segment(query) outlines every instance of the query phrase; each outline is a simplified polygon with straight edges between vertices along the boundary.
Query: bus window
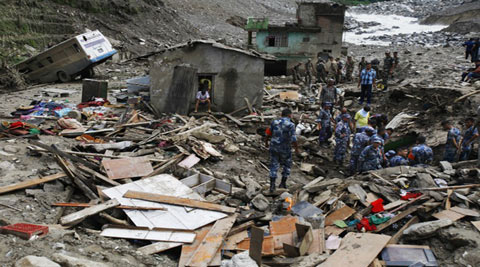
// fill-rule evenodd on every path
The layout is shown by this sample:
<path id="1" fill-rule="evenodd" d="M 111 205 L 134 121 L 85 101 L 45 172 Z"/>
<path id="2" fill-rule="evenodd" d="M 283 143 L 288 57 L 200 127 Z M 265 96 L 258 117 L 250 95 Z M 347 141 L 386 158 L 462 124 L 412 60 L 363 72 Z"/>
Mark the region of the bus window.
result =
<path id="1" fill-rule="evenodd" d="M 54 62 L 52 58 L 53 57 L 48 57 L 46 58 L 49 63 L 53 63 Z"/>
<path id="2" fill-rule="evenodd" d="M 80 48 L 79 48 L 78 44 L 73 44 L 73 47 L 77 53 L 80 52 Z"/>

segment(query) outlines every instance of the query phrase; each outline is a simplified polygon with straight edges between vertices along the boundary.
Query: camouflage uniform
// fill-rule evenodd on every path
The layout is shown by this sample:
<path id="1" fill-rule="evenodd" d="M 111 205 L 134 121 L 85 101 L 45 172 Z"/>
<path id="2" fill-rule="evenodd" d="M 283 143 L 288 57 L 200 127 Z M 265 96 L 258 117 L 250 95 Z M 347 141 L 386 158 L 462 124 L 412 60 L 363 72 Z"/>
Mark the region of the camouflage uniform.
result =
<path id="1" fill-rule="evenodd" d="M 426 165 L 430 164 L 433 160 L 433 152 L 431 148 L 424 144 L 420 144 L 412 148 L 412 149 L 411 153 L 414 158 L 413 160 L 410 160 L 410 163 L 415 166 L 418 165 Z"/>
<path id="2" fill-rule="evenodd" d="M 390 165 L 388 166 L 392 167 L 408 165 L 408 160 L 403 157 L 399 155 L 396 155 L 392 157 L 389 162 Z"/>
<path id="3" fill-rule="evenodd" d="M 471 143 L 466 143 L 472 139 L 472 137 L 478 134 L 478 129 L 474 126 L 472 126 L 466 130 L 463 137 L 463 140 L 461 148 L 460 160 L 463 161 L 468 160 L 469 157 L 473 146 L 473 142 Z"/>
<path id="4" fill-rule="evenodd" d="M 290 174 L 292 160 L 291 143 L 296 142 L 295 127 L 294 123 L 288 118 L 284 117 L 273 121 L 270 128 L 272 133 L 269 152 L 270 152 L 270 179 L 276 179 L 278 170 L 281 164 L 283 168 L 282 178 L 287 178 Z"/>
<path id="5" fill-rule="evenodd" d="M 461 138 L 461 134 L 459 129 L 452 127 L 448 132 L 446 145 L 445 146 L 445 151 L 443 160 L 450 162 L 454 162 L 455 161 L 455 157 L 457 153 L 457 147 L 454 145 L 453 140 L 454 140 L 454 138 L 458 145 L 459 143 Z"/>
<path id="6" fill-rule="evenodd" d="M 348 81 L 351 81 L 352 79 L 352 75 L 354 70 L 355 62 L 352 60 L 347 60 L 346 65 L 346 76 Z"/>
<path id="7" fill-rule="evenodd" d="M 382 168 L 383 156 L 382 157 L 380 146 L 377 150 L 373 145 L 369 145 L 363 150 L 358 159 L 358 164 L 360 168 L 361 172 L 365 172 L 365 171 L 381 169 Z"/>
<path id="8" fill-rule="evenodd" d="M 395 61 L 393 57 L 389 56 L 384 58 L 383 69 L 383 77 L 384 90 L 388 89 L 388 82 L 390 75 L 391 77 L 390 71 L 393 66 Z"/>
<path id="9" fill-rule="evenodd" d="M 363 150 L 369 143 L 370 138 L 365 132 L 361 132 L 356 134 L 355 135 L 351 152 L 350 166 L 350 170 L 351 174 L 353 174 L 358 171 L 358 159 L 360 155 Z"/>
<path id="10" fill-rule="evenodd" d="M 312 82 L 312 75 L 314 70 L 313 69 L 314 67 L 312 62 L 310 61 L 306 62 L 305 65 L 306 75 L 305 79 L 307 86 L 310 86 Z"/>
<path id="11" fill-rule="evenodd" d="M 319 143 L 323 143 L 328 141 L 332 135 L 331 116 L 331 114 L 329 110 L 321 109 L 320 112 L 319 116 L 316 121 L 316 122 L 321 124 L 321 129 L 319 133 Z"/>
<path id="12" fill-rule="evenodd" d="M 359 77 L 363 69 L 366 69 L 367 63 L 367 61 L 360 61 L 358 65 L 359 69 Z"/>
<path id="13" fill-rule="evenodd" d="M 325 64 L 324 62 L 319 62 L 316 67 L 317 73 L 317 82 L 321 82 L 326 83 L 326 78 L 327 76 Z"/>
<path id="14" fill-rule="evenodd" d="M 348 122 L 347 122 L 342 121 L 338 123 L 335 131 L 336 143 L 334 154 L 334 161 L 343 162 L 345 155 L 347 151 L 350 135 L 351 134 L 350 127 Z"/>

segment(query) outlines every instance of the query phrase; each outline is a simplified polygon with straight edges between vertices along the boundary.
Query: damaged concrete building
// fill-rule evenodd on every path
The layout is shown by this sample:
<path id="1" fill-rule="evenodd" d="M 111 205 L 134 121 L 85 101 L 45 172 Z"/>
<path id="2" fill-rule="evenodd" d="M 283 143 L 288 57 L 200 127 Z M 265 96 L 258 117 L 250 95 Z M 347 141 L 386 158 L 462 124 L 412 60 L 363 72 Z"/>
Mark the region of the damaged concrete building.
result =
<path id="1" fill-rule="evenodd" d="M 297 19 L 290 21 L 277 21 L 266 18 L 257 19 L 255 18 L 249 18 L 246 29 L 249 33 L 249 45 L 262 53 L 266 53 L 274 55 L 279 59 L 277 62 L 268 62 L 266 66 L 266 73 L 269 75 L 283 75 L 298 62 L 305 62 L 307 58 L 315 58 L 319 56 L 325 57 L 331 55 L 335 57 L 339 57 L 342 51 L 343 30 L 344 26 L 346 6 L 328 1 L 304 1 L 298 2 L 297 15 Z"/>
<path id="2" fill-rule="evenodd" d="M 245 106 L 246 102 L 244 98 L 248 99 L 252 105 L 261 106 L 262 102 L 264 75 L 264 60 L 275 60 L 274 57 L 262 55 L 253 51 L 248 51 L 224 45 L 215 41 L 195 40 L 172 47 L 157 53 L 151 60 L 151 86 L 150 93 L 152 105 L 160 112 L 186 114 L 192 109 L 200 83 L 206 80 L 209 85 L 209 89 L 213 110 L 225 112 L 231 112 Z"/>

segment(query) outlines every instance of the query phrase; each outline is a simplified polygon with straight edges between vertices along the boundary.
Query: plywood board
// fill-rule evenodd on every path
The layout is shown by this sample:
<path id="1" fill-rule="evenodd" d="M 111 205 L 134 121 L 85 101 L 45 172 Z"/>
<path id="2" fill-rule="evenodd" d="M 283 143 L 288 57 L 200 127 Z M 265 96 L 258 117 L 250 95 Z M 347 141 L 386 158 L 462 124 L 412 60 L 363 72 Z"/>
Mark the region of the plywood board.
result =
<path id="1" fill-rule="evenodd" d="M 106 172 L 108 177 L 113 180 L 118 179 L 141 177 L 145 176 L 153 172 L 153 168 L 150 161 L 147 157 L 134 157 L 130 158 L 112 159 L 102 161 L 102 165 Z"/>
<path id="2" fill-rule="evenodd" d="M 286 216 L 277 221 L 271 221 L 270 224 L 270 231 L 271 235 L 279 235 L 283 234 L 292 233 L 296 231 L 295 224 L 298 223 L 298 217 L 288 216 Z"/>
<path id="3" fill-rule="evenodd" d="M 60 218 L 60 224 L 64 225 L 68 225 L 71 226 L 79 223 L 89 216 L 92 216 L 101 212 L 107 209 L 115 207 L 120 205 L 120 203 L 117 199 L 113 199 L 103 203 L 89 207 L 79 211 L 69 214 Z"/>
<path id="4" fill-rule="evenodd" d="M 292 100 L 298 100 L 299 98 L 299 93 L 296 91 L 288 91 L 284 92 L 280 92 L 279 95 L 279 96 L 281 100 L 287 100 L 285 99 Z"/>
<path id="5" fill-rule="evenodd" d="M 480 213 L 474 210 L 468 209 L 458 207 L 454 207 L 449 210 L 451 210 L 460 214 L 462 214 L 466 216 L 479 217 L 480 217 Z"/>
<path id="6" fill-rule="evenodd" d="M 184 244 L 182 247 L 181 253 L 179 261 L 179 267 L 184 267 L 205 237 L 212 227 L 214 225 L 209 225 L 201 228 L 195 231 L 196 237 L 193 243 L 191 244 Z"/>
<path id="7" fill-rule="evenodd" d="M 223 249 L 228 250 L 236 250 L 237 248 L 237 244 L 244 240 L 248 238 L 248 233 L 247 231 L 243 231 L 230 236 L 227 239 L 224 246 L 223 245 Z"/>
<path id="8" fill-rule="evenodd" d="M 411 207 L 397 215 L 386 222 L 377 226 L 377 230 L 375 230 L 375 232 L 379 232 L 387 228 L 393 224 L 401 220 L 412 213 L 418 210 L 418 206 L 414 206 L 412 207 Z"/>
<path id="9" fill-rule="evenodd" d="M 338 236 L 345 231 L 345 229 L 339 228 L 336 226 L 326 226 L 325 229 L 325 235 L 328 236 L 333 235 Z"/>
<path id="10" fill-rule="evenodd" d="M 263 241 L 262 248 L 262 254 L 265 255 L 273 255 L 274 253 L 274 240 L 273 236 L 269 235 L 271 236 L 265 236 Z M 250 246 L 250 238 L 248 238 L 242 241 L 237 245 L 237 249 L 240 250 L 249 250 Z"/>
<path id="11" fill-rule="evenodd" d="M 333 225 L 335 221 L 340 220 L 344 220 L 348 218 L 356 212 L 356 210 L 349 207 L 349 206 L 345 206 L 333 212 L 326 217 L 325 221 L 325 225 L 328 226 Z"/>
<path id="12" fill-rule="evenodd" d="M 294 240 L 296 236 L 296 233 L 287 233 L 285 234 L 273 235 L 272 238 L 273 236 L 274 249 L 277 250 L 283 250 L 283 244 L 285 243 L 291 245 L 295 244 L 294 243 Z"/>
<path id="13" fill-rule="evenodd" d="M 165 211 L 155 210 L 151 211 L 123 210 L 136 226 L 152 228 L 161 228 L 183 230 L 194 230 L 228 216 L 224 213 L 199 209 L 187 210 L 183 207 L 173 205 L 156 203 L 147 201 L 123 198 L 123 195 L 129 190 L 166 194 L 199 200 L 204 200 L 201 196 L 176 178 L 167 174 L 163 174 L 103 190 L 104 194 L 113 199 L 114 198 L 118 199 L 121 205 L 131 206 L 152 207 L 162 207 L 168 209 Z"/>
<path id="14" fill-rule="evenodd" d="M 325 253 L 325 232 L 323 228 L 321 229 L 313 229 L 313 241 L 307 253 L 309 255 L 316 253 L 320 253 L 321 255 L 324 251 Z"/>
<path id="15" fill-rule="evenodd" d="M 183 243 L 175 242 L 157 242 L 152 244 L 138 248 L 137 251 L 144 255 L 149 255 L 158 253 L 183 245 Z"/>
<path id="16" fill-rule="evenodd" d="M 177 242 L 188 243 L 192 243 L 195 238 L 195 233 L 191 232 L 183 231 L 157 230 L 134 229 L 122 228 L 115 228 L 107 228 L 102 231 L 100 235 L 102 236 L 115 238 L 134 239 L 142 240 L 159 241 Z"/>
<path id="17" fill-rule="evenodd" d="M 251 230 L 251 235 L 249 251 L 249 256 L 256 262 L 258 266 L 261 266 L 262 259 L 262 255 L 264 236 L 264 230 L 261 228 L 256 227 L 252 227 Z"/>
<path id="18" fill-rule="evenodd" d="M 473 224 L 476 229 L 480 231 L 480 221 L 472 221 L 471 223 Z"/>
<path id="19" fill-rule="evenodd" d="M 399 200 L 392 202 L 388 204 L 384 205 L 384 210 L 386 210 L 387 211 L 395 208 L 398 207 L 407 202 L 408 201 L 402 200 Z"/>
<path id="20" fill-rule="evenodd" d="M 443 211 L 433 214 L 432 216 L 440 220 L 443 219 L 448 219 L 454 221 L 456 221 L 466 216 L 464 215 L 451 210 L 443 210 Z"/>
<path id="21" fill-rule="evenodd" d="M 184 168 L 189 169 L 196 165 L 199 161 L 200 163 L 200 158 L 199 158 L 194 154 L 192 154 L 180 162 L 178 164 L 179 167 L 183 167 Z"/>
<path id="22" fill-rule="evenodd" d="M 350 232 L 344 237 L 340 246 L 327 260 L 320 265 L 324 267 L 368 267 L 369 265 L 383 249 L 390 239 L 390 236 L 367 233 L 356 233 Z"/>
<path id="23" fill-rule="evenodd" d="M 222 219 L 215 222 L 215 223 L 207 234 L 190 259 L 186 265 L 187 266 L 208 266 L 223 243 L 231 228 L 235 222 L 237 216 L 238 215 L 234 214 Z"/>

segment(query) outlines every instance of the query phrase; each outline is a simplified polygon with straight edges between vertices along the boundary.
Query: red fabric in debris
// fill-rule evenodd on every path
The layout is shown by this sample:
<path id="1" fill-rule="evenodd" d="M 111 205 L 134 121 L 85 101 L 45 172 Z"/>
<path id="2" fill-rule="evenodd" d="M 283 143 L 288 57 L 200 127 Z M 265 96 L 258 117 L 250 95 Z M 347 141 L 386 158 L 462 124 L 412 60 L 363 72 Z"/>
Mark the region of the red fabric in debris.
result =
<path id="1" fill-rule="evenodd" d="M 384 200 L 380 198 L 375 201 L 371 203 L 372 207 L 371 211 L 374 213 L 376 213 L 384 211 L 383 201 Z"/>
<path id="2" fill-rule="evenodd" d="M 357 225 L 357 230 L 359 231 L 363 229 L 361 228 L 365 228 L 366 231 L 373 231 L 377 229 L 375 225 L 370 225 L 369 220 L 367 218 L 363 218 Z"/>
<path id="3" fill-rule="evenodd" d="M 407 193 L 406 195 L 401 197 L 402 200 L 408 200 L 414 198 L 416 198 L 422 195 L 422 193 Z"/>
<path id="4" fill-rule="evenodd" d="M 15 122 L 14 122 L 9 125 L 9 129 L 13 129 L 22 128 L 26 125 L 22 122 L 19 121 Z"/>
<path id="5" fill-rule="evenodd" d="M 272 136 L 272 132 L 270 128 L 267 128 L 265 132 L 266 134 L 266 136 Z"/>

